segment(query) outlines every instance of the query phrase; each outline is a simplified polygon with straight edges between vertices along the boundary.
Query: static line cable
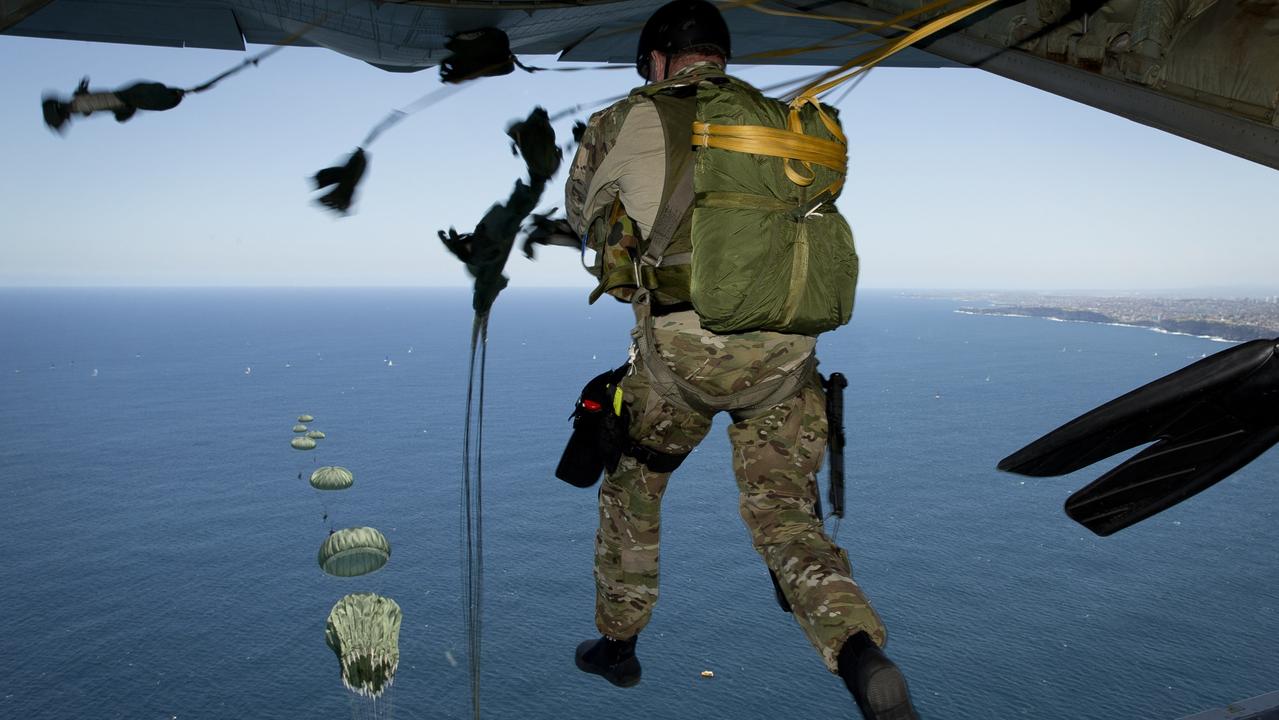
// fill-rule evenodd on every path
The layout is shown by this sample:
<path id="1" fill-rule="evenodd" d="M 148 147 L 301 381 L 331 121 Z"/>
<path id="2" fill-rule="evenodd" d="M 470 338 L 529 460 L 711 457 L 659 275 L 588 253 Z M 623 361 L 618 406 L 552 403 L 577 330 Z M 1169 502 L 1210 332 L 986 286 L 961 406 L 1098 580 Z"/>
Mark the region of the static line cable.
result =
<path id="1" fill-rule="evenodd" d="M 327 16 L 322 16 L 320 20 L 313 22 L 280 43 L 246 59 L 202 84 L 186 89 L 149 81 L 140 81 L 110 90 L 94 90 L 89 87 L 89 77 L 84 77 L 69 98 L 46 93 L 41 100 L 41 109 L 47 127 L 59 133 L 65 132 L 73 115 L 89 116 L 95 113 L 110 112 L 118 122 L 126 122 L 139 111 L 166 111 L 177 107 L 187 95 L 207 91 L 224 79 L 238 73 L 249 66 L 256 66 L 261 60 L 298 41 Z"/>
<path id="2" fill-rule="evenodd" d="M 246 59 L 206 82 L 184 91 L 189 94 L 199 93 L 209 90 L 222 80 L 238 73 L 250 66 L 257 66 L 260 61 L 269 57 L 277 52 L 298 42 L 327 19 L 329 15 L 325 13 L 319 18 L 304 26 L 301 30 L 288 36 L 280 43 Z"/>
<path id="3" fill-rule="evenodd" d="M 466 85 L 444 85 L 422 96 L 400 109 L 393 110 L 388 114 L 372 128 L 360 144 L 361 148 L 367 148 L 384 132 L 397 124 L 404 119 L 420 111 L 428 108 L 456 94 L 465 89 Z"/>
<path id="4" fill-rule="evenodd" d="M 209 90 L 221 81 L 238 73 L 250 66 L 257 66 L 260 61 L 269 57 L 300 39 L 301 33 L 293 39 L 287 40 L 283 43 L 272 47 L 244 60 L 240 63 L 205 82 L 183 91 L 188 94 L 200 93 Z"/>

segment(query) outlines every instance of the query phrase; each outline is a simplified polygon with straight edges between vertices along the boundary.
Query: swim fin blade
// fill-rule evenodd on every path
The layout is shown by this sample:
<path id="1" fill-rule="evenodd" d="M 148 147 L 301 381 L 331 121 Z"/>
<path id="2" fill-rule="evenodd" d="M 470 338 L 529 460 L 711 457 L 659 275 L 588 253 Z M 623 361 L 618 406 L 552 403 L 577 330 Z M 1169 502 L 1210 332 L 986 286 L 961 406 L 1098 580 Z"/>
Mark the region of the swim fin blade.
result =
<path id="1" fill-rule="evenodd" d="M 1064 505 L 1067 515 L 1100 536 L 1110 535 L 1181 502 L 1236 472 L 1279 441 L 1279 340 L 1256 340 L 1222 351 L 1121 396 L 1061 426 L 998 462 L 999 470 L 1039 477 L 1068 474 L 1133 447 L 1152 444 L 1070 496 Z"/>

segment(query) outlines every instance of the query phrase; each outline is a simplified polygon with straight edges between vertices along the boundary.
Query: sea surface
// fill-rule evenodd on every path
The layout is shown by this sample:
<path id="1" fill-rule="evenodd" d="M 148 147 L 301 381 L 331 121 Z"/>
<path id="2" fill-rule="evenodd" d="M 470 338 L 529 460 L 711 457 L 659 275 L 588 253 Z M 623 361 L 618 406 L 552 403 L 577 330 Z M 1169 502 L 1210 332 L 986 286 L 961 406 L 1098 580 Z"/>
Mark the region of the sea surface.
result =
<path id="1" fill-rule="evenodd" d="M 468 293 L 460 290 L 216 290 L 0 290 L 0 717 L 17 719 L 332 718 L 371 714 L 372 706 L 346 692 L 322 633 L 328 610 L 346 592 L 371 591 L 394 597 L 404 611 L 399 674 L 376 713 L 401 718 L 469 718 L 460 557 L 460 462 L 470 317 Z M 1274 452 L 1184 504 L 1109 538 L 1097 538 L 1062 514 L 1065 496 L 1106 470 L 1099 465 L 1064 478 L 1028 479 L 995 471 L 997 460 L 1082 411 L 1229 345 L 1131 328 L 958 314 L 959 303 L 865 291 L 851 326 L 821 338 L 822 369 L 848 375 L 848 516 L 837 530 L 861 583 L 890 627 L 889 653 L 906 669 L 922 718 L 1165 719 L 1279 689 L 1279 453 Z M 638 646 L 645 673 L 640 686 L 624 691 L 574 669 L 573 648 L 594 633 L 591 571 L 595 496 L 553 478 L 575 394 L 588 378 L 626 360 L 627 308 L 609 300 L 588 307 L 580 291 L 509 289 L 497 302 L 490 331 L 485 435 L 483 716 L 529 720 L 608 717 L 614 720 L 856 717 L 840 680 L 827 673 L 790 616 L 781 612 L 737 512 L 724 419 L 672 479 L 665 501 L 661 601 Z M 376 574 L 348 579 L 325 576 L 314 558 L 331 525 L 378 527 L 394 545 L 390 563 Z M 322 463 L 349 466 L 357 478 L 351 491 L 321 495 L 300 478 Z M 308 454 L 290 449 L 291 425 L 305 412 L 328 437 Z"/>

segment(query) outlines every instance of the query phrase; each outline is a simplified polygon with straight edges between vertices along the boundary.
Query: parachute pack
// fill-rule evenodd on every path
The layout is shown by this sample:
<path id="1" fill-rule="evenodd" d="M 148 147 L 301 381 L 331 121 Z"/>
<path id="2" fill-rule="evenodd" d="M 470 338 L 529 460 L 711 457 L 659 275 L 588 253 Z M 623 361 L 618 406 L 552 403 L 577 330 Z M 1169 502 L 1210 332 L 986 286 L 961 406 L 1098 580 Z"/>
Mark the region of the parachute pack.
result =
<path id="1" fill-rule="evenodd" d="M 843 186 L 846 169 L 846 145 L 835 110 L 814 100 L 790 105 L 766 97 L 748 84 L 709 69 L 636 90 L 655 104 L 666 136 L 668 152 L 663 208 L 646 239 L 620 206 L 594 224 L 587 242 L 598 252 L 593 271 L 601 281 L 592 298 L 607 292 L 627 302 L 643 287 L 660 304 L 691 302 L 706 329 L 721 333 L 764 330 L 813 335 L 836 328 L 851 319 L 859 263 L 848 223 L 833 205 Z"/>

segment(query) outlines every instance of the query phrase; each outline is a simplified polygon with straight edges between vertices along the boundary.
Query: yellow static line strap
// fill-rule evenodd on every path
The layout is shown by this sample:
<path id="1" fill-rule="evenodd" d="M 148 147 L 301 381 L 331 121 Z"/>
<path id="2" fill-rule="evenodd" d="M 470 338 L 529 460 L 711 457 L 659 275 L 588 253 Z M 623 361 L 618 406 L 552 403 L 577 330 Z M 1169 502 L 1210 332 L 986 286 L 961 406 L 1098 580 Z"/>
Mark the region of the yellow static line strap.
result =
<path id="1" fill-rule="evenodd" d="M 873 31 L 890 29 L 909 32 L 913 29 L 900 23 L 944 7 L 954 0 L 934 0 L 918 8 L 910 10 L 884 21 L 871 21 L 841 16 L 822 15 L 806 12 L 786 11 L 763 7 L 758 4 L 761 0 L 753 0 L 744 6 L 750 9 L 762 13 L 787 17 L 799 17 L 804 19 L 829 21 L 860 26 L 851 31 L 808 46 L 778 50 L 758 52 L 736 58 L 735 61 L 739 62 L 750 59 L 764 59 L 786 57 L 815 50 L 832 49 L 831 43 L 846 43 L 853 38 Z M 858 44 L 878 42 L 878 38 L 872 35 L 867 40 L 858 40 Z M 823 78 L 829 77 L 832 73 L 824 73 Z"/>
<path id="2" fill-rule="evenodd" d="M 930 21 L 915 30 L 900 37 L 890 40 L 880 47 L 851 60 L 813 84 L 799 92 L 794 102 L 799 102 L 806 97 L 815 97 L 867 71 L 884 60 L 902 50 L 1000 1 L 1001 0 L 976 0 Z"/>
<path id="3" fill-rule="evenodd" d="M 788 178 L 796 184 L 805 187 L 812 184 L 815 177 L 811 170 L 811 164 L 815 163 L 844 174 L 847 168 L 847 149 L 843 142 L 812 137 L 797 131 L 753 125 L 717 125 L 694 121 L 692 142 L 694 146 L 720 149 L 782 158 L 786 160 L 785 170 Z M 810 170 L 806 176 L 791 166 L 791 161 L 800 161 Z"/>
<path id="4" fill-rule="evenodd" d="M 894 54 L 994 4 L 1001 0 L 974 0 L 872 50 L 856 57 L 835 70 L 827 73 L 799 91 L 790 103 L 788 126 L 786 130 L 754 125 L 714 125 L 698 122 L 693 123 L 692 145 L 783 158 L 786 176 L 796 185 L 807 187 L 816 180 L 811 164 L 816 163 L 834 170 L 842 176 L 847 174 L 847 141 L 837 123 L 826 114 L 817 96 L 865 72 Z M 800 114 L 805 105 L 812 105 L 823 124 L 836 140 L 815 138 L 805 134 Z M 878 27 L 894 27 L 899 21 L 945 6 L 951 0 L 935 0 L 919 8 L 880 23 Z M 822 192 L 837 193 L 844 183 L 842 177 Z M 803 165 L 803 170 L 795 166 L 795 161 Z M 748 1 L 741 4 L 752 6 L 756 3 Z"/>
<path id="5" fill-rule="evenodd" d="M 620 416 L 622 412 L 623 399 L 624 395 L 621 387 L 617 387 L 615 390 L 612 405 L 613 411 L 616 416 Z"/>

